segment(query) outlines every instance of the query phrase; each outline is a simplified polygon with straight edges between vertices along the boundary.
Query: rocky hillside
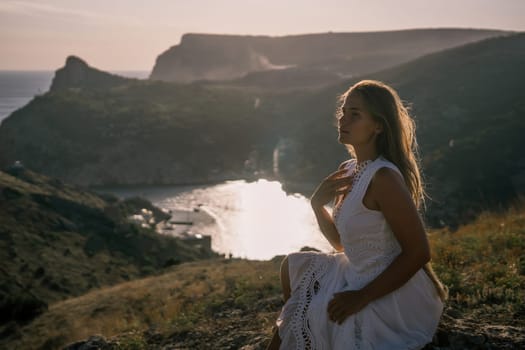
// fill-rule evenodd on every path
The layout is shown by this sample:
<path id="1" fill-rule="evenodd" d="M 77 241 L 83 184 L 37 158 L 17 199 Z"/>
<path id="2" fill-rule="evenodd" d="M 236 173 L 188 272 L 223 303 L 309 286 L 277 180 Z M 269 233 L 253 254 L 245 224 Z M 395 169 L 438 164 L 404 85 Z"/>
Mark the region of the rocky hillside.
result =
<path id="1" fill-rule="evenodd" d="M 0 334 L 4 336 L 14 332 L 20 324 L 28 322 L 37 315 L 46 310 L 48 305 L 72 297 L 81 295 L 91 290 L 154 274 L 164 267 L 182 262 L 218 256 L 210 251 L 191 246 L 181 240 L 155 233 L 155 228 L 139 226 L 129 221 L 128 217 L 144 209 L 152 211 L 152 221 L 158 222 L 170 216 L 154 206 L 148 201 L 138 197 L 121 200 L 109 194 L 97 194 L 80 187 L 67 184 L 57 179 L 48 177 L 17 165 L 0 172 L 0 262 Z"/>
<path id="2" fill-rule="evenodd" d="M 278 274 L 281 257 L 276 257 L 270 261 L 228 260 L 223 259 L 185 263 L 167 268 L 162 275 L 129 281 L 112 287 L 93 291 L 81 296 L 51 304 L 47 311 L 0 343 L 5 348 L 78 349 L 88 344 L 98 349 L 264 349 L 270 339 L 272 327 L 282 305 L 282 299 Z M 452 233 L 448 230 L 431 231 L 429 236 L 432 249 L 432 259 L 435 270 L 450 290 L 450 296 L 434 342 L 425 349 L 523 349 L 525 345 L 525 229 L 525 208 L 521 206 L 501 214 L 485 213 L 473 222 Z"/>
<path id="3" fill-rule="evenodd" d="M 272 116 L 263 109 L 256 106 L 256 98 L 253 94 L 229 89 L 214 89 L 199 85 L 184 85 L 160 82 L 141 81 L 119 86 L 94 87 L 89 84 L 81 89 L 73 88 L 54 90 L 35 98 L 27 105 L 4 119 L 0 127 L 0 166 L 6 166 L 19 160 L 32 169 L 67 182 L 84 185 L 143 184 L 173 184 L 204 183 L 242 177 L 246 174 L 244 165 L 253 150 L 259 151 L 274 143 Z M 62 71 L 73 69 L 69 59 Z"/>
<path id="4" fill-rule="evenodd" d="M 295 75 L 309 77 L 311 83 L 317 81 L 310 75 L 315 74 L 327 79 L 330 75 L 332 79 L 365 74 L 402 63 L 431 52 L 438 51 L 510 32 L 496 30 L 462 29 L 419 29 L 391 31 L 294 35 L 278 37 L 201 34 L 186 34 L 181 38 L 181 42 L 159 55 L 150 75 L 150 79 L 181 82 L 189 82 L 199 80 L 226 80 L 239 78 L 251 72 L 272 71 L 276 79 L 283 73 L 283 81 L 289 80 L 291 74 L 286 71 L 293 68 Z"/>

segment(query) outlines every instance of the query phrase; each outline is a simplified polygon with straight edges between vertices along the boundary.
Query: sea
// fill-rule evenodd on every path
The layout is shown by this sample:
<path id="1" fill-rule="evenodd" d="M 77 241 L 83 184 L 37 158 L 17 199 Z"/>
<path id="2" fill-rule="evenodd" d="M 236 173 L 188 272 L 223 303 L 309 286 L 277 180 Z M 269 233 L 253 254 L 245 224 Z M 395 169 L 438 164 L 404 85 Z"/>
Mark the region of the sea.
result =
<path id="1" fill-rule="evenodd" d="M 112 193 L 121 198 L 140 196 L 149 200 L 155 205 L 167 211 L 188 211 L 201 210 L 214 219 L 211 224 L 193 226 L 191 234 L 212 236 L 212 249 L 227 256 L 261 260 L 265 260 L 295 251 L 307 246 L 323 251 L 330 251 L 331 247 L 320 231 L 308 199 L 300 194 L 290 194 L 283 191 L 281 183 L 262 179 L 255 181 L 246 181 L 242 179 L 215 184 L 194 186 L 158 186 L 114 187 L 102 188 L 97 191 Z M 36 95 L 43 94 L 48 91 L 54 75 L 54 71 L 0 71 L 0 123 L 14 111 L 28 103 Z M 149 71 L 115 71 L 111 73 L 134 78 L 147 79 Z"/>

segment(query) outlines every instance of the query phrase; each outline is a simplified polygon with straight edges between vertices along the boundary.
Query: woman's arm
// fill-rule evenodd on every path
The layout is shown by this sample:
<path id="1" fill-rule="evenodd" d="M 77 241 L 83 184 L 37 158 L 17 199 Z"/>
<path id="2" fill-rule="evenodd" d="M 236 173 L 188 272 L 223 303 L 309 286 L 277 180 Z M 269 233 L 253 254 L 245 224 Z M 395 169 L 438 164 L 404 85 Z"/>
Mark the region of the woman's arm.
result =
<path id="1" fill-rule="evenodd" d="M 321 231 L 328 241 L 332 246 L 335 250 L 339 252 L 343 250 L 343 247 L 340 240 L 340 236 L 336 228 L 332 218 L 324 206 L 317 207 L 313 205 L 312 206 L 314 212 Z"/>
<path id="2" fill-rule="evenodd" d="M 380 209 L 401 246 L 402 251 L 385 270 L 361 290 L 336 293 L 334 298 L 329 302 L 328 311 L 332 320 L 341 323 L 350 315 L 359 311 L 369 303 L 397 289 L 403 285 L 421 268 L 430 260 L 430 250 L 424 226 L 408 190 L 402 178 L 395 170 L 387 168 L 381 168 L 376 173 L 372 181 L 373 188 L 372 192 L 374 200 Z"/>
<path id="3" fill-rule="evenodd" d="M 374 198 L 401 247 L 402 251 L 385 270 L 362 290 L 368 296 L 369 302 L 381 297 L 404 285 L 412 276 L 430 260 L 430 249 L 423 223 L 418 213 L 407 187 L 402 178 L 394 169 L 382 168 L 377 171 L 374 181 L 375 193 Z"/>
<path id="4" fill-rule="evenodd" d="M 349 190 L 353 177 L 351 176 L 343 176 L 347 170 L 345 168 L 346 162 L 340 163 L 340 165 L 338 170 L 327 177 L 322 182 L 311 197 L 311 205 L 317 220 L 320 230 L 328 241 L 337 252 L 343 251 L 343 247 L 340 240 L 340 236 L 333 221 L 333 218 L 324 206 L 327 203 L 339 194 L 343 194 Z"/>

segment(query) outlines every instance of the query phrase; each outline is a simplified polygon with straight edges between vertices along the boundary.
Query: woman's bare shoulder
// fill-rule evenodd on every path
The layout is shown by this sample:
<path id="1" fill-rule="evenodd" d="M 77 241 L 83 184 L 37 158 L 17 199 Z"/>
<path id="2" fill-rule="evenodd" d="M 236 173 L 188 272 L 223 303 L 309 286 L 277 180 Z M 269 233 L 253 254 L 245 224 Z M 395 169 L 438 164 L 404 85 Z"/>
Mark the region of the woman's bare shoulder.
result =
<path id="1" fill-rule="evenodd" d="M 400 182 L 404 183 L 402 175 L 400 171 L 397 167 L 393 166 L 394 167 L 386 166 L 381 166 L 375 173 L 373 177 L 374 180 L 384 182 L 389 182 L 391 183 L 393 181 L 397 182 L 402 181 Z"/>
<path id="2" fill-rule="evenodd" d="M 402 176 L 398 170 L 386 166 L 378 169 L 372 178 L 371 184 L 372 190 L 372 196 L 375 202 L 379 204 L 382 202 L 391 200 L 395 201 L 406 200 L 411 200 L 410 192 Z"/>

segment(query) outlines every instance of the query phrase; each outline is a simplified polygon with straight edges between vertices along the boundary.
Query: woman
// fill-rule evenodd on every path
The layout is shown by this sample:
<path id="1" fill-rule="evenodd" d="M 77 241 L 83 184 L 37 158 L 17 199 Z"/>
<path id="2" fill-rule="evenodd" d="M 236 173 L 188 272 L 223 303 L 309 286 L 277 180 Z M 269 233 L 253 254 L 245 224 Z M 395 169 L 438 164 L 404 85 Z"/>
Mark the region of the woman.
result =
<path id="1" fill-rule="evenodd" d="M 414 123 L 395 90 L 380 81 L 363 80 L 350 87 L 341 97 L 342 106 L 337 112 L 339 141 L 347 147 L 353 159 L 342 163 L 339 169 L 324 179 L 311 197 L 311 204 L 322 232 L 336 251 L 330 254 L 315 252 L 300 252 L 289 254 L 283 261 L 281 267 L 281 280 L 285 303 L 276 323 L 275 333 L 267 349 L 420 349 L 430 342 L 438 325 L 447 291 L 437 278 L 430 266 L 430 249 L 423 223 L 418 212 L 425 196 L 418 166 Z M 323 207 L 335 199 L 332 215 Z"/>

